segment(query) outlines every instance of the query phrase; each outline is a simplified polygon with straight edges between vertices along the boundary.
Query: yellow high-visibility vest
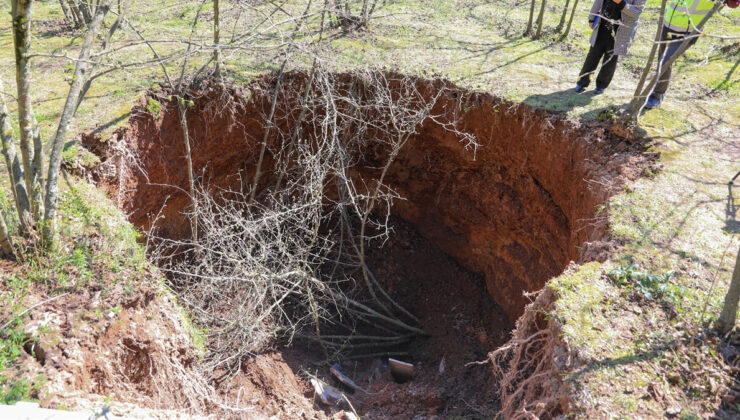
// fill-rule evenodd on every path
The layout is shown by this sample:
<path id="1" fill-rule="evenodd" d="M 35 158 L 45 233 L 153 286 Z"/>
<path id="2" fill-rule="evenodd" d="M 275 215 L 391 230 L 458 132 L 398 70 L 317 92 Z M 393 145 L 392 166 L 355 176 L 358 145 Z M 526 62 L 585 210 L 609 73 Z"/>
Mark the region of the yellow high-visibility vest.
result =
<path id="1" fill-rule="evenodd" d="M 664 23 L 665 26 L 675 32 L 689 32 L 697 26 L 701 21 L 714 7 L 714 3 L 710 0 L 672 0 L 667 8 Z"/>

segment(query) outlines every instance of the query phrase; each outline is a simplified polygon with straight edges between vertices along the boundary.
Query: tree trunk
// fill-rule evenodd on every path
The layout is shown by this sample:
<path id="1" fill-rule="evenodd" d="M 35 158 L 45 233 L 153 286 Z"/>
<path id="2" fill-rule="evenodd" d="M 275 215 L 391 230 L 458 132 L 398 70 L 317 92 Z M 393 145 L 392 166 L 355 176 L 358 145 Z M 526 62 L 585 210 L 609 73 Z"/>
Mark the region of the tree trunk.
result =
<path id="1" fill-rule="evenodd" d="M 632 100 L 629 106 L 628 112 L 631 117 L 636 116 L 636 111 L 640 108 L 646 99 L 646 98 L 640 96 L 646 80 L 651 70 L 653 61 L 658 49 L 659 44 L 661 40 L 665 13 L 668 0 L 663 0 L 661 6 L 655 39 L 646 64 L 641 75 L 641 77 L 634 92 Z"/>
<path id="2" fill-rule="evenodd" d="M 64 15 L 66 20 L 71 22 L 74 23 L 74 22 L 70 16 L 70 11 L 66 2 L 66 0 L 60 0 L 60 4 Z"/>
<path id="3" fill-rule="evenodd" d="M 535 0 L 531 0 L 529 16 L 527 27 L 525 31 L 525 35 L 527 35 L 531 34 L 533 24 L 534 14 L 535 4 Z"/>
<path id="4" fill-rule="evenodd" d="M 641 103 L 637 100 L 641 97 L 646 98 L 653 90 L 658 81 L 664 76 L 666 72 L 679 57 L 683 55 L 690 45 L 690 38 L 701 35 L 701 31 L 706 23 L 724 4 L 723 2 L 717 2 L 711 10 L 692 31 L 688 34 L 675 54 L 668 59 L 666 63 L 662 63 L 662 58 L 658 57 L 658 69 L 648 85 L 642 92 L 635 95 L 634 101 L 638 101 L 638 106 L 635 111 L 630 114 L 629 118 L 632 120 L 636 119 L 644 105 L 644 101 Z"/>
<path id="5" fill-rule="evenodd" d="M 32 109 L 30 68 L 28 58 L 31 40 L 30 25 L 32 0 L 11 0 L 11 12 L 13 19 L 13 29 L 16 65 L 16 73 L 17 93 L 20 133 L 20 144 L 26 187 L 30 195 L 30 200 L 34 221 L 39 221 L 43 214 L 43 194 L 42 190 L 43 176 L 42 172 L 43 164 L 43 154 L 39 128 Z"/>
<path id="6" fill-rule="evenodd" d="M 366 17 L 366 23 L 369 23 L 369 19 L 371 15 L 372 16 L 377 5 L 377 0 L 373 0 L 370 7 Z"/>
<path id="7" fill-rule="evenodd" d="M 562 39 L 566 39 L 570 31 L 576 10 L 579 2 L 579 0 L 575 0 L 572 11 L 571 10 L 571 15 L 568 22 L 566 29 L 561 38 Z"/>
<path id="8" fill-rule="evenodd" d="M 81 13 L 83 18 L 86 25 L 90 25 L 90 22 L 91 24 L 93 18 L 90 5 L 88 2 L 90 0 L 82 0 L 78 2 L 78 7 Z"/>
<path id="9" fill-rule="evenodd" d="M 81 28 L 85 25 L 83 16 L 75 0 L 66 0 L 70 9 L 70 13 L 73 17 L 74 23 L 76 28 Z"/>
<path id="10" fill-rule="evenodd" d="M 220 39 L 220 26 L 219 21 L 220 17 L 219 0 L 213 0 L 214 14 L 213 30 L 214 54 L 213 58 L 215 62 L 215 75 L 220 77 L 221 73 L 220 66 L 221 62 L 221 58 L 219 45 Z"/>
<path id="11" fill-rule="evenodd" d="M 96 13 L 87 30 L 76 65 L 70 88 L 53 142 L 49 165 L 46 188 L 45 204 L 47 209 L 44 219 L 44 242 L 49 245 L 53 244 L 56 227 L 56 217 L 58 202 L 58 181 L 64 145 L 69 125 L 76 109 L 79 96 L 87 76 L 87 68 L 92 46 L 96 33 L 109 9 L 111 0 L 102 0 L 97 8 Z"/>
<path id="12" fill-rule="evenodd" d="M 1 79 L 0 81 L 0 138 L 2 141 L 2 149 L 12 187 L 11 187 L 22 231 L 28 231 L 33 225 L 33 218 L 31 212 L 31 208 L 25 184 L 24 170 L 17 156 L 10 119 L 4 97 L 2 93 L 3 87 Z"/>
<path id="13" fill-rule="evenodd" d="M 255 174 L 255 176 L 249 198 L 249 203 L 253 202 L 259 185 L 259 181 L 263 162 L 271 129 L 273 124 L 273 120 L 276 110 L 278 97 L 284 73 L 285 68 L 289 59 L 286 57 L 281 66 L 276 83 L 272 99 L 270 111 L 265 126 L 265 131 L 257 164 Z"/>
<path id="14" fill-rule="evenodd" d="M 192 240 L 197 250 L 198 238 L 198 210 L 193 171 L 192 159 L 186 113 L 188 106 L 185 99 L 181 97 L 177 97 L 178 103 L 181 128 L 183 132 L 183 140 L 185 151 L 185 156 L 187 165 L 189 185 L 189 193 L 191 197 L 191 200 L 193 215 L 191 219 Z"/>
<path id="15" fill-rule="evenodd" d="M 0 250 L 2 250 L 3 254 L 10 256 L 11 258 L 15 258 L 15 252 L 11 237 L 10 237 L 4 215 L 0 209 Z"/>
<path id="16" fill-rule="evenodd" d="M 565 22 L 569 8 L 570 0 L 566 0 L 560 20 L 557 27 L 556 28 L 556 32 L 560 32 L 565 24 Z"/>
<path id="17" fill-rule="evenodd" d="M 739 249 L 729 289 L 726 295 L 723 308 L 720 316 L 717 322 L 717 329 L 723 334 L 725 334 L 733 328 L 735 323 L 740 299 L 740 249 Z"/>
<path id="18" fill-rule="evenodd" d="M 544 14 L 547 0 L 542 0 L 540 9 L 537 21 L 537 30 L 535 36 L 535 38 L 539 38 L 541 35 L 544 17 Z"/>

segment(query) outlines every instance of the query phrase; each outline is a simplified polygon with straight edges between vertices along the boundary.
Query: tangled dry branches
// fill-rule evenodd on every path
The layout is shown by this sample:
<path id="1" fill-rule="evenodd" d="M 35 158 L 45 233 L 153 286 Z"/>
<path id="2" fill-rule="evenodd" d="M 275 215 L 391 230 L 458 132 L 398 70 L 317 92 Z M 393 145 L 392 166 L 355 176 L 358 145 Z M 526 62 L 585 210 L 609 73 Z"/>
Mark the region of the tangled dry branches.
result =
<path id="1" fill-rule="evenodd" d="M 424 123 L 437 124 L 454 133 L 470 148 L 478 147 L 473 137 L 456 130 L 454 117 L 434 108 L 445 90 L 431 87 L 409 77 L 370 72 L 351 76 L 324 71 L 318 64 L 300 89 L 275 83 L 268 120 L 273 133 L 263 141 L 261 155 L 270 155 L 271 166 L 252 173 L 234 174 L 241 178 L 240 188 L 223 190 L 201 184 L 196 191 L 197 212 L 189 213 L 191 221 L 197 220 L 198 240 L 157 239 L 153 253 L 200 326 L 208 331 L 210 347 L 207 363 L 212 374 L 216 369 L 238 370 L 243 357 L 263 349 L 277 337 L 289 338 L 305 327 L 312 327 L 313 338 L 323 345 L 326 358 L 335 358 L 340 347 L 333 340 L 321 338 L 323 327 L 353 335 L 361 324 L 369 326 L 394 341 L 425 333 L 418 326 L 415 317 L 393 300 L 364 262 L 367 243 L 389 236 L 388 218 L 398 194 L 383 180 L 401 150 Z M 149 235 L 156 238 L 156 228 Z"/>

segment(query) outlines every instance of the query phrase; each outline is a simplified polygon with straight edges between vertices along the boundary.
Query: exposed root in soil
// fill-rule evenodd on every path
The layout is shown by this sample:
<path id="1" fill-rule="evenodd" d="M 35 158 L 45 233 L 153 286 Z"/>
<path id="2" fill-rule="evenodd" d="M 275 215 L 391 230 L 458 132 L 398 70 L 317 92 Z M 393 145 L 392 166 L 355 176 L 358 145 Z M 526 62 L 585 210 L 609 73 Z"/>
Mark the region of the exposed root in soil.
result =
<path id="1" fill-rule="evenodd" d="M 517 320 L 512 339 L 501 347 L 490 353 L 489 357 L 499 381 L 501 404 L 501 419 L 550 419 L 567 412 L 569 405 L 569 399 L 566 387 L 561 378 L 561 374 L 568 366 L 570 358 L 566 344 L 559 339 L 560 333 L 557 321 L 546 316 L 554 310 L 554 304 L 557 299 L 556 293 L 552 289 L 545 287 L 531 304 L 527 306 L 523 315 Z"/>

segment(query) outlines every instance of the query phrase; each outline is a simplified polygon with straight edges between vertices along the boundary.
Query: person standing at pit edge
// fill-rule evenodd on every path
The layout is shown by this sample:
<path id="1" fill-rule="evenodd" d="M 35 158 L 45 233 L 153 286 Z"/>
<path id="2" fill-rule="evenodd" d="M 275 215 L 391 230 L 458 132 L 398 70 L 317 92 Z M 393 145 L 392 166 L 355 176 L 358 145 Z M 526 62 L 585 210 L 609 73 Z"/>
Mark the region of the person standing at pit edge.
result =
<path id="1" fill-rule="evenodd" d="M 601 94 L 609 86 L 617 66 L 618 56 L 627 54 L 636 34 L 639 18 L 645 4 L 646 0 L 595 0 L 589 15 L 589 23 L 593 31 L 590 41 L 591 45 L 580 73 L 575 92 L 582 93 L 590 83 L 591 76 L 595 71 L 600 61 L 602 61 L 601 68 L 597 76 L 595 94 Z"/>
<path id="2" fill-rule="evenodd" d="M 702 20 L 713 8 L 715 4 L 712 0 L 672 0 L 666 11 L 663 24 L 659 54 L 661 60 L 659 69 L 663 68 L 665 64 L 677 51 L 686 37 Z M 646 108 L 656 108 L 660 106 L 670 81 L 672 66 L 668 66 L 663 76 L 656 85 L 645 104 Z M 725 4 L 732 8 L 738 7 L 740 0 L 725 0 Z M 689 42 L 690 47 L 698 40 L 698 36 L 694 36 Z"/>

